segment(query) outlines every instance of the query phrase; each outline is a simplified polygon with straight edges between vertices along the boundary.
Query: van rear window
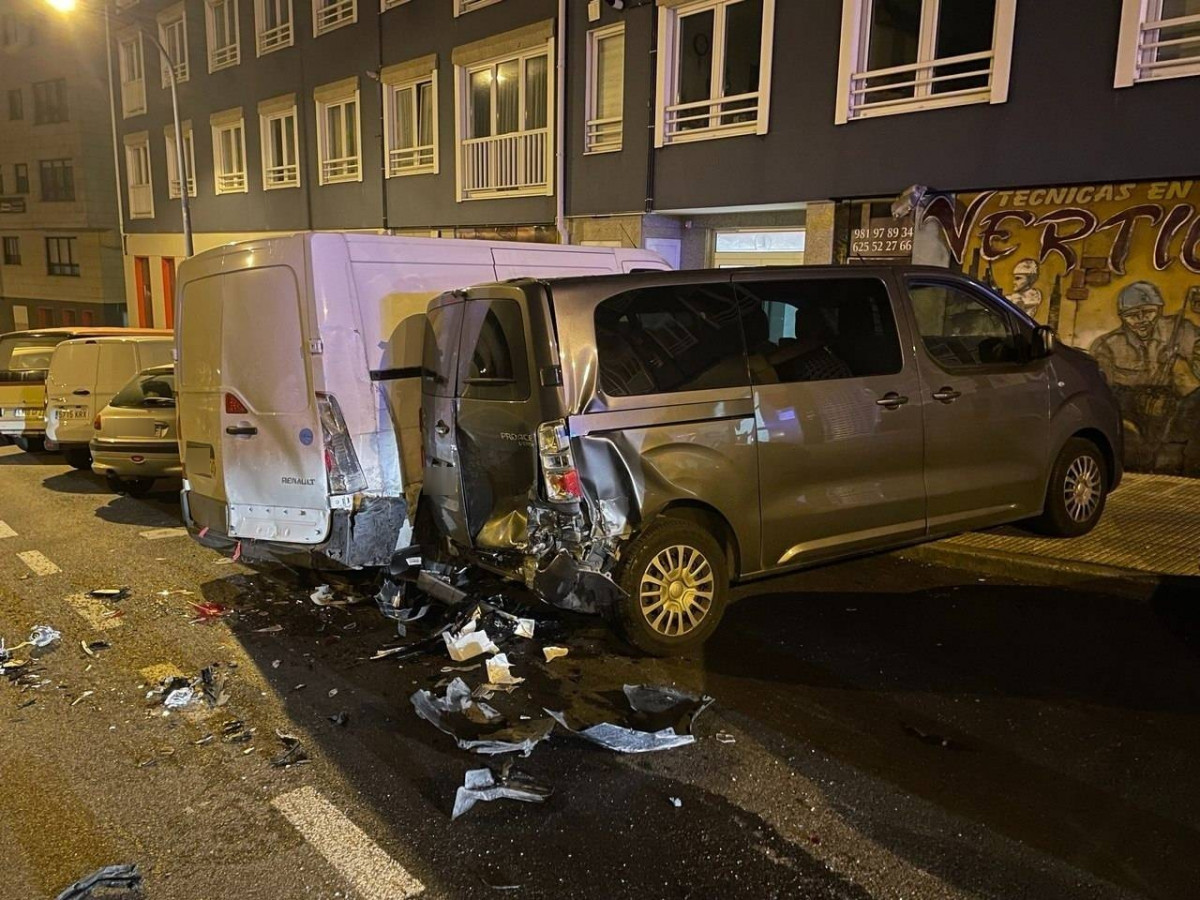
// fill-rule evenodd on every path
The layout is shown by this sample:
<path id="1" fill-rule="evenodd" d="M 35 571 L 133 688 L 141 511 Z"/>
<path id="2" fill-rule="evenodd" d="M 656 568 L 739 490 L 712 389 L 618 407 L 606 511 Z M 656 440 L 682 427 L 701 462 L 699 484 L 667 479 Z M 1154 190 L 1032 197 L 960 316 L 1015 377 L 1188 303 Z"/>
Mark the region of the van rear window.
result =
<path id="1" fill-rule="evenodd" d="M 427 316 L 425 338 L 423 342 L 422 377 L 422 389 L 424 393 L 436 396 L 451 397 L 455 396 L 458 340 L 461 328 L 462 302 L 439 306 L 430 310 Z"/>
<path id="2" fill-rule="evenodd" d="M 431 310 L 427 318 L 426 336 L 423 349 L 422 384 L 424 393 L 446 397 L 455 396 L 478 400 L 521 401 L 530 397 L 529 367 L 521 308 L 515 300 L 497 299 L 451 303 Z"/>
<path id="3" fill-rule="evenodd" d="M 599 304 L 594 312 L 601 388 L 608 396 L 628 396 L 744 386 L 750 384 L 742 333 L 742 319 L 757 312 L 756 304 L 748 300 L 737 304 L 730 285 L 723 283 L 644 288 L 619 294 Z"/>
<path id="4" fill-rule="evenodd" d="M 44 380 L 54 349 L 63 339 L 57 336 L 39 337 L 14 337 L 0 338 L 0 380 L 11 381 L 39 381 Z"/>

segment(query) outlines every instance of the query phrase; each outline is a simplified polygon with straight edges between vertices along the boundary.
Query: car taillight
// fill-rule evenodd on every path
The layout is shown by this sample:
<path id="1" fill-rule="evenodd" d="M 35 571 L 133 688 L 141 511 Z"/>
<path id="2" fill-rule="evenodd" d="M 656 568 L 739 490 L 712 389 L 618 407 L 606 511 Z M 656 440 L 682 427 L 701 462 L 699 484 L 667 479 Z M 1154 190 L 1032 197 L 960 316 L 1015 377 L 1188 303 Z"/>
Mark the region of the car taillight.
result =
<path id="1" fill-rule="evenodd" d="M 96 415 L 93 421 L 93 426 L 94 430 L 98 431 L 102 429 L 102 418 L 100 415 Z"/>
<path id="2" fill-rule="evenodd" d="M 248 410 L 242 401 L 236 395 L 227 392 L 224 397 L 225 413 L 235 415 L 243 415 L 248 414 Z"/>
<path id="3" fill-rule="evenodd" d="M 317 393 L 317 402 L 322 430 L 325 464 L 330 493 L 335 495 L 355 493 L 366 489 L 367 482 L 356 453 L 344 419 L 334 396 L 326 393 Z"/>
<path id="4" fill-rule="evenodd" d="M 537 431 L 537 442 L 547 499 L 553 502 L 565 502 L 579 500 L 582 496 L 580 480 L 574 461 L 566 424 L 562 419 L 541 424 Z"/>

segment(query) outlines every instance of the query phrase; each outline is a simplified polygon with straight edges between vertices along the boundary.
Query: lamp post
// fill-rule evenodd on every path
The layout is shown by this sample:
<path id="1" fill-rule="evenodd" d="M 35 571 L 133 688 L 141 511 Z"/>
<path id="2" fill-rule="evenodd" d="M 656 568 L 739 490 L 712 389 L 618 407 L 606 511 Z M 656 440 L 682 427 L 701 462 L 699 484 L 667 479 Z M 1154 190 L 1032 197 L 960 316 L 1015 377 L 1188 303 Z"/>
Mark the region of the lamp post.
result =
<path id="1" fill-rule="evenodd" d="M 187 174 L 176 86 L 176 73 L 174 61 L 157 36 L 138 23 L 137 27 L 139 35 L 148 37 L 160 55 L 168 73 L 171 96 L 175 141 L 177 174 L 179 179 L 182 223 L 186 257 L 192 256 L 194 252 L 187 181 Z M 111 55 L 110 21 L 117 16 L 104 7 L 98 12 L 104 18 L 106 56 Z M 76 9 L 76 0 L 46 0 L 49 6 L 61 13 L 70 13 Z M 115 131 L 116 125 L 115 102 L 110 102 L 110 109 Z M 118 71 L 120 66 L 120 61 L 118 56 Z"/>

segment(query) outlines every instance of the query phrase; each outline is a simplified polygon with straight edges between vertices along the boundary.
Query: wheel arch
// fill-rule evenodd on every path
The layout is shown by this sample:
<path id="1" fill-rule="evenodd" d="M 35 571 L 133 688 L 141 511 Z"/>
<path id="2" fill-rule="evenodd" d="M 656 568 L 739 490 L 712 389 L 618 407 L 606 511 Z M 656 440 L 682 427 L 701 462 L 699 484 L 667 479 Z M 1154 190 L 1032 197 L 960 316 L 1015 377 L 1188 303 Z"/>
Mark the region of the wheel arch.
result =
<path id="1" fill-rule="evenodd" d="M 691 522 L 707 529 L 718 539 L 725 551 L 730 578 L 735 580 L 741 573 L 741 550 L 735 531 L 726 517 L 714 507 L 701 501 L 686 499 L 677 499 L 666 504 L 657 514 L 656 518 L 671 518 Z"/>
<path id="2" fill-rule="evenodd" d="M 1109 491 L 1115 488 L 1120 480 L 1116 458 L 1116 451 L 1108 437 L 1100 429 L 1088 427 L 1080 429 L 1071 434 L 1058 450 L 1060 454 L 1067 441 L 1076 438 L 1087 440 L 1095 445 L 1100 451 L 1105 463 Z"/>

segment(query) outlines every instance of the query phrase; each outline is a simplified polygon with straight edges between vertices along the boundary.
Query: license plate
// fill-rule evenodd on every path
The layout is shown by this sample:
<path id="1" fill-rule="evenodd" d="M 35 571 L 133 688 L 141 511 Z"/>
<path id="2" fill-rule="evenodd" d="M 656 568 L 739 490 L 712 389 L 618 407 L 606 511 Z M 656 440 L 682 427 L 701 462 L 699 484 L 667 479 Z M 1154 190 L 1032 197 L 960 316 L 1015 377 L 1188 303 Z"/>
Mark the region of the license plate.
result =
<path id="1" fill-rule="evenodd" d="M 0 416 L 4 416 L 16 419 L 25 419 L 26 409 L 18 407 L 0 410 Z"/>
<path id="2" fill-rule="evenodd" d="M 74 407 L 70 408 L 58 408 L 57 413 L 58 421 L 63 421 L 79 419 L 86 419 L 88 416 L 88 409 L 80 407 Z"/>

